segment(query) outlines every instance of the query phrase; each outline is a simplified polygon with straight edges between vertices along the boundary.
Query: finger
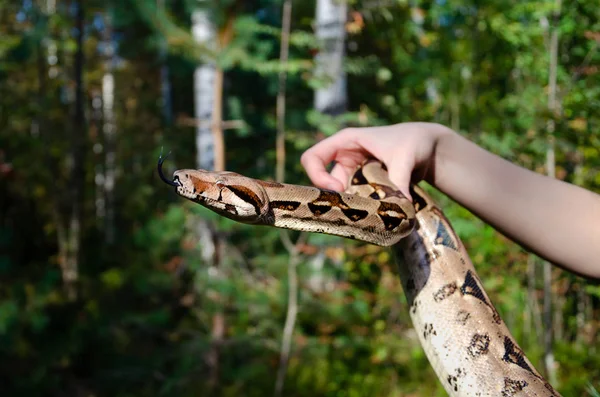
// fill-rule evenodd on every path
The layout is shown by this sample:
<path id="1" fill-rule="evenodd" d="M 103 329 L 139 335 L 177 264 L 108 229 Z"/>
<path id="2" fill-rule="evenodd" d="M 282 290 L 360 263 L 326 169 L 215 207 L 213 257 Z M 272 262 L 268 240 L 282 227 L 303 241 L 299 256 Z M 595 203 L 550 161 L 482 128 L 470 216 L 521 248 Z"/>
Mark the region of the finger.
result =
<path id="1" fill-rule="evenodd" d="M 338 180 L 327 172 L 325 165 L 331 162 L 331 159 L 325 160 L 316 153 L 307 150 L 301 157 L 301 162 L 313 184 L 318 187 L 339 191 L 343 190 L 343 184 Z"/>
<path id="2" fill-rule="evenodd" d="M 395 157 L 391 163 L 387 165 L 389 170 L 389 176 L 391 181 L 408 199 L 412 201 L 412 198 L 410 194 L 410 187 L 411 177 L 414 166 L 414 158 L 406 153 L 399 153 L 399 156 Z"/>
<path id="3" fill-rule="evenodd" d="M 352 134 L 346 130 L 343 130 L 338 133 L 318 143 L 306 151 L 301 157 L 301 162 L 313 184 L 320 187 L 339 191 L 343 189 L 344 184 L 328 173 L 325 167 L 335 159 L 338 152 L 342 150 L 357 146 L 351 137 Z"/>
<path id="4" fill-rule="evenodd" d="M 343 188 L 339 191 L 342 191 L 346 189 L 351 171 L 349 168 L 341 163 L 336 163 L 331 172 L 330 175 L 340 182 L 343 186 Z"/>

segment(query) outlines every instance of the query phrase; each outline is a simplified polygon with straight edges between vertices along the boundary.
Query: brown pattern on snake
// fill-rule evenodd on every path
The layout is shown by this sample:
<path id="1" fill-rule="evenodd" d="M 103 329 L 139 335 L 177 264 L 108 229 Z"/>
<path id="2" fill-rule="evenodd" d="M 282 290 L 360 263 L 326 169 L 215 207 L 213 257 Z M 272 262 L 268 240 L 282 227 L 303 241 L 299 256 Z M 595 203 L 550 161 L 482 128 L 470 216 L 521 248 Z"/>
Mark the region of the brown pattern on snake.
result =
<path id="1" fill-rule="evenodd" d="M 292 201 L 271 201 L 270 203 L 270 207 L 274 209 L 277 209 L 289 211 L 293 211 L 297 209 L 301 204 L 300 202 Z"/>
<path id="2" fill-rule="evenodd" d="M 435 244 L 444 246 L 452 249 L 458 252 L 460 244 L 458 237 L 454 233 L 454 232 L 451 228 L 446 226 L 450 224 L 449 222 L 442 212 L 437 207 L 432 208 L 432 212 L 436 214 L 439 219 L 439 222 L 437 228 L 435 240 Z"/>
<path id="3" fill-rule="evenodd" d="M 512 397 L 529 385 L 527 381 L 521 380 L 515 380 L 505 377 L 504 380 L 504 387 L 501 393 L 502 397 Z"/>
<path id="4" fill-rule="evenodd" d="M 374 199 L 379 200 L 385 199 L 391 197 L 397 197 L 402 199 L 406 197 L 399 191 L 389 186 L 376 183 L 368 183 L 375 191 L 368 196 Z"/>
<path id="5" fill-rule="evenodd" d="M 312 203 L 308 203 L 307 205 L 309 209 L 315 216 L 319 216 L 324 214 L 331 210 L 332 208 L 331 206 L 327 205 L 317 205 Z"/>
<path id="6" fill-rule="evenodd" d="M 369 213 L 365 210 L 355 209 L 342 209 L 341 211 L 343 212 L 346 217 L 354 222 L 356 222 L 363 219 L 367 217 Z"/>
<path id="7" fill-rule="evenodd" d="M 427 339 L 427 337 L 432 335 L 437 336 L 437 332 L 436 331 L 433 327 L 433 324 L 431 323 L 426 323 L 424 324 L 424 328 L 423 335 L 424 339 Z"/>
<path id="8" fill-rule="evenodd" d="M 456 290 L 458 288 L 456 282 L 446 284 L 437 291 L 436 292 L 433 297 L 435 302 L 440 302 L 446 298 L 452 295 Z"/>
<path id="9" fill-rule="evenodd" d="M 226 187 L 239 198 L 251 204 L 255 208 L 256 214 L 260 214 L 263 203 L 256 193 L 250 189 L 244 186 L 238 185 L 230 185 Z"/>
<path id="10" fill-rule="evenodd" d="M 212 185 L 213 184 L 207 183 L 198 179 L 193 179 L 193 183 L 194 193 L 201 193 L 209 189 Z"/>
<path id="11" fill-rule="evenodd" d="M 417 213 L 422 210 L 428 206 L 427 202 L 422 196 L 417 193 L 412 185 L 411 184 L 409 191 L 411 196 L 413 200 L 413 204 L 415 208 L 415 212 Z"/>
<path id="12" fill-rule="evenodd" d="M 343 200 L 340 194 L 334 191 L 324 190 L 320 190 L 319 197 L 312 201 L 313 204 L 319 203 L 326 203 L 332 207 L 337 207 L 341 209 L 346 209 L 350 208 Z M 320 204 L 318 205 L 324 205 Z"/>
<path id="13" fill-rule="evenodd" d="M 394 203 L 386 202 L 380 202 L 379 209 L 378 207 L 377 213 L 382 220 L 387 231 L 388 230 L 393 230 L 400 225 L 402 220 L 406 219 L 406 215 L 400 206 Z"/>
<path id="14" fill-rule="evenodd" d="M 477 279 L 474 275 L 470 269 L 466 275 L 465 280 L 461 288 L 461 293 L 464 295 L 470 295 L 478 299 L 492 310 L 493 316 L 494 321 L 499 325 L 502 321 L 499 314 L 495 308 L 487 299 Z"/>
<path id="15" fill-rule="evenodd" d="M 540 377 L 529 365 L 526 361 L 524 357 L 523 351 L 517 346 L 513 342 L 509 337 L 505 336 L 504 339 L 504 345 L 505 351 L 504 355 L 502 359 L 506 362 L 515 364 L 531 373 L 533 375 L 538 378 Z"/>
<path id="16" fill-rule="evenodd" d="M 453 389 L 456 393 L 458 391 L 459 383 L 458 385 L 458 380 L 466 375 L 466 371 L 464 369 L 458 368 L 456 371 L 456 375 L 448 375 L 447 380 L 449 384 Z"/>
<path id="17" fill-rule="evenodd" d="M 365 185 L 369 183 L 365 177 L 361 166 L 354 174 L 351 180 L 351 184 L 354 185 Z"/>
<path id="18" fill-rule="evenodd" d="M 321 190 L 318 198 L 307 204 L 308 207 L 313 214 L 317 216 L 324 214 L 334 207 L 339 208 L 346 217 L 351 221 L 356 222 L 366 218 L 369 213 L 367 210 L 355 209 L 346 204 L 339 193 L 333 191 Z"/>
<path id="19" fill-rule="evenodd" d="M 489 352 L 490 336 L 487 334 L 475 334 L 472 339 L 467 349 L 467 351 L 470 357 L 475 358 L 486 354 Z"/>

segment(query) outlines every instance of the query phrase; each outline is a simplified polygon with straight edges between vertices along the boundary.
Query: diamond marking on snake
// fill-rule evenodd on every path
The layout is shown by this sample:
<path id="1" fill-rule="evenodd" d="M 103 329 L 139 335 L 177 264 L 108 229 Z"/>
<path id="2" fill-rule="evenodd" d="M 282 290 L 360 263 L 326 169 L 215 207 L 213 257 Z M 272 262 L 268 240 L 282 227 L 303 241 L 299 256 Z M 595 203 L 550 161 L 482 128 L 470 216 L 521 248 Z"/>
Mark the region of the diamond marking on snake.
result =
<path id="1" fill-rule="evenodd" d="M 369 212 L 365 210 L 355 209 L 350 208 L 348 209 L 343 209 L 341 210 L 347 218 L 354 222 L 356 222 L 366 218 L 368 216 Z"/>
<path id="2" fill-rule="evenodd" d="M 318 205 L 310 203 L 308 203 L 308 207 L 311 212 L 316 216 L 320 216 L 326 213 L 332 209 L 333 208 L 329 205 Z"/>
<path id="3" fill-rule="evenodd" d="M 435 240 L 435 245 L 442 245 L 456 251 L 459 249 L 451 234 L 445 226 L 443 221 L 441 219 L 439 220 Z"/>
<path id="4" fill-rule="evenodd" d="M 476 276 L 475 277 L 473 273 L 470 269 L 466 275 L 464 283 L 461 287 L 461 291 L 463 295 L 470 295 L 478 299 L 483 303 L 489 307 L 492 312 L 493 318 L 495 322 L 499 324 L 501 323 L 501 319 L 497 311 L 493 305 L 488 300 L 486 296 L 483 291 L 482 287 L 480 286 Z"/>
<path id="5" fill-rule="evenodd" d="M 526 361 L 522 350 L 517 346 L 514 343 L 509 337 L 505 336 L 504 339 L 504 346 L 505 352 L 502 358 L 504 362 L 515 364 L 533 374 L 534 376 L 539 377 L 539 376 L 529 365 Z"/>
<path id="6" fill-rule="evenodd" d="M 406 215 L 400 206 L 394 203 L 386 202 L 381 201 L 377 213 L 382 220 L 385 226 L 385 230 L 393 230 L 399 226 L 403 220 L 407 218 Z"/>

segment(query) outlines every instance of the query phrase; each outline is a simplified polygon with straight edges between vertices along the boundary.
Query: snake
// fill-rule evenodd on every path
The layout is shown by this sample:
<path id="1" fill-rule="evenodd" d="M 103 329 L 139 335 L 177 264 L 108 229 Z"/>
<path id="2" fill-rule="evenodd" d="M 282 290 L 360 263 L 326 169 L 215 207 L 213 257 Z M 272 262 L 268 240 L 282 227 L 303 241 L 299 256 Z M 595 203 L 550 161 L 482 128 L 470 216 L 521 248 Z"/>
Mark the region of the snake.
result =
<path id="1" fill-rule="evenodd" d="M 171 181 L 162 172 L 163 156 L 158 160 L 158 174 L 164 182 L 174 187 L 177 194 L 234 221 L 301 231 L 330 234 L 391 248 L 409 307 L 410 317 L 424 351 L 440 382 L 449 396 L 560 396 L 557 392 L 534 367 L 510 332 L 488 296 L 464 246 L 441 209 L 425 191 L 415 183 L 410 188 L 412 203 L 389 178 L 386 166 L 376 159 L 365 160 L 350 177 L 347 189 L 343 192 L 255 179 L 227 171 L 219 172 L 191 169 L 176 170 Z"/>

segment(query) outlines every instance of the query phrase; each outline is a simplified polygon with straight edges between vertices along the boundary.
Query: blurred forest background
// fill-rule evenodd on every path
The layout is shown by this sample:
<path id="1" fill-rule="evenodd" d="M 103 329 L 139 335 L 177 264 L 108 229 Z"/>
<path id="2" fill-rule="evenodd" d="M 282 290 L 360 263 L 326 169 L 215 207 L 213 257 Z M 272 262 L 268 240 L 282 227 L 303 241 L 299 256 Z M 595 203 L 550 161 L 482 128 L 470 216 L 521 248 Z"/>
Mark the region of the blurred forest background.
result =
<path id="1" fill-rule="evenodd" d="M 280 235 L 278 230 L 234 224 L 176 196 L 156 175 L 156 163 L 162 147 L 174 153 L 164 167 L 228 169 L 258 178 L 310 184 L 299 163 L 300 154 L 319 139 L 346 126 L 366 126 L 418 120 L 445 123 L 494 153 L 533 170 L 600 192 L 600 10 L 597 0 L 432 0 L 294 0 L 121 0 L 0 0 L 0 380 L 2 396 L 440 396 L 445 395 L 418 343 L 388 250 L 322 235 Z M 565 396 L 600 395 L 600 285 L 555 268 L 523 250 L 441 195 L 437 194 L 472 258 L 494 303 L 528 356 Z"/>

